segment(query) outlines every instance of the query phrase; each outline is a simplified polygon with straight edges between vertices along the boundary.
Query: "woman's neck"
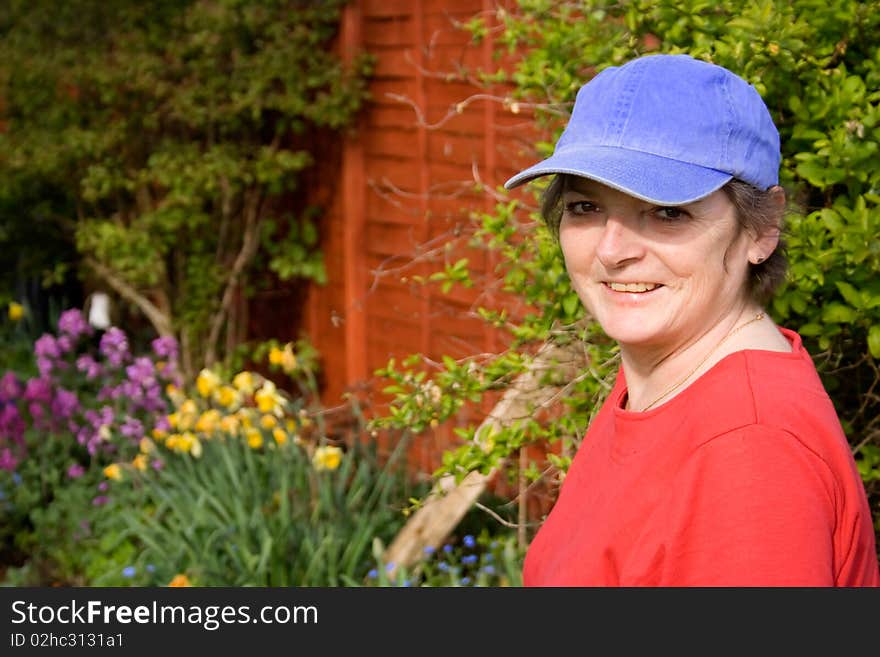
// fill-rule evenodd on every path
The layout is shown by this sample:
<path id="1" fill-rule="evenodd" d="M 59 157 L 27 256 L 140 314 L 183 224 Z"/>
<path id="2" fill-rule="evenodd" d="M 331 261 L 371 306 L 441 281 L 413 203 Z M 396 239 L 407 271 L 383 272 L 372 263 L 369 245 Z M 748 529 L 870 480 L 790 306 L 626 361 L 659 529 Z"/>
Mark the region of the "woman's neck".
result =
<path id="1" fill-rule="evenodd" d="M 763 311 L 756 304 L 746 304 L 728 313 L 701 332 L 665 345 L 621 345 L 621 356 L 628 387 L 627 409 L 635 411 L 648 410 L 669 400 L 685 389 L 725 356 L 740 350 L 753 348 L 786 351 L 790 350 L 788 343 Z"/>

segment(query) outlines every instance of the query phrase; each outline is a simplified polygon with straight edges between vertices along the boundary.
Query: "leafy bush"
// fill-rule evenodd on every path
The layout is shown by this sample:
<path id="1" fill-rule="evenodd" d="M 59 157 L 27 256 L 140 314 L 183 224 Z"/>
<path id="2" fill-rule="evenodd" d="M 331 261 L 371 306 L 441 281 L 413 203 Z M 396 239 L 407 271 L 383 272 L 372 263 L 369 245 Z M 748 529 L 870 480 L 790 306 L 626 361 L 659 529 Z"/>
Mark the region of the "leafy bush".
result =
<path id="1" fill-rule="evenodd" d="M 49 248 L 70 258 L 55 242 L 75 246 L 78 257 L 68 264 L 137 306 L 159 335 L 175 335 L 181 345 L 181 366 L 188 374 L 223 357 L 226 330 L 235 342 L 241 335 L 235 304 L 268 278 L 324 280 L 315 210 L 294 197 L 303 174 L 315 158 L 313 133 L 337 134 L 349 124 L 365 98 L 370 59 L 360 55 L 343 64 L 333 47 L 344 0 L 224 0 L 163 0 L 158 2 L 69 0 L 62 5 L 46 0 L 9 0 L 0 4 L 0 56 L 6 65 L 0 80 L 0 225 L 0 242 L 6 251 L 27 253 L 25 274 L 57 265 L 43 253 Z M 268 270 L 253 268 L 261 253 Z"/>

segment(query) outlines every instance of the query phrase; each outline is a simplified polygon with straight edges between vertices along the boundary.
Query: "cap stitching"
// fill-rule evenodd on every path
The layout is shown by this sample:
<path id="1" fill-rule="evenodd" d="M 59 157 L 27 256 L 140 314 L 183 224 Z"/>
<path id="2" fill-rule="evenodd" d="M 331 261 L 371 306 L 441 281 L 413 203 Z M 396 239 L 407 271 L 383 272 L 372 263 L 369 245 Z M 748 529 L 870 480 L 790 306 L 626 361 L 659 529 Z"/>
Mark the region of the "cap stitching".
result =
<path id="1" fill-rule="evenodd" d="M 632 67 L 629 71 L 629 79 L 625 80 L 624 84 L 615 106 L 614 117 L 607 130 L 610 134 L 608 139 L 603 140 L 607 145 L 620 147 L 623 141 L 623 134 L 627 125 L 632 112 L 632 100 L 641 83 L 644 65 Z"/>

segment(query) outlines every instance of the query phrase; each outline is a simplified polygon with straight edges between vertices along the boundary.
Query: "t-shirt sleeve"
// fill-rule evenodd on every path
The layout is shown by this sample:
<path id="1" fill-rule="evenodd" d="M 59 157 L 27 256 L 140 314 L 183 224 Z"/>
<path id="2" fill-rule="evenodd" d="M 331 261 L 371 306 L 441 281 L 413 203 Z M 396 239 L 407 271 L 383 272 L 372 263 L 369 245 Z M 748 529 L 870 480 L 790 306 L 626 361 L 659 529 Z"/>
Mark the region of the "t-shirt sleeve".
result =
<path id="1" fill-rule="evenodd" d="M 765 425 L 750 425 L 713 438 L 695 449 L 676 478 L 665 514 L 668 528 L 662 585 L 687 586 L 829 586 L 833 584 L 833 534 L 835 523 L 835 499 L 838 494 L 833 474 L 825 461 L 789 432 Z"/>

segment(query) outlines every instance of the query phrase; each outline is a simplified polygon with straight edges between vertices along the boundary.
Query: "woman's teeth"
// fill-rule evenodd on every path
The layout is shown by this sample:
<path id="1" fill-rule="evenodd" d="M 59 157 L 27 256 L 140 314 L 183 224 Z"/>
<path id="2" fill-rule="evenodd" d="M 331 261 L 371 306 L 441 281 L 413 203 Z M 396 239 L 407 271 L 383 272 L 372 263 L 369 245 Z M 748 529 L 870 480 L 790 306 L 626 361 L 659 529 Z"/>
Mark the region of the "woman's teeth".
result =
<path id="1" fill-rule="evenodd" d="M 648 283 L 608 283 L 609 287 L 613 290 L 620 292 L 643 292 L 650 291 L 658 287 L 658 284 Z"/>

